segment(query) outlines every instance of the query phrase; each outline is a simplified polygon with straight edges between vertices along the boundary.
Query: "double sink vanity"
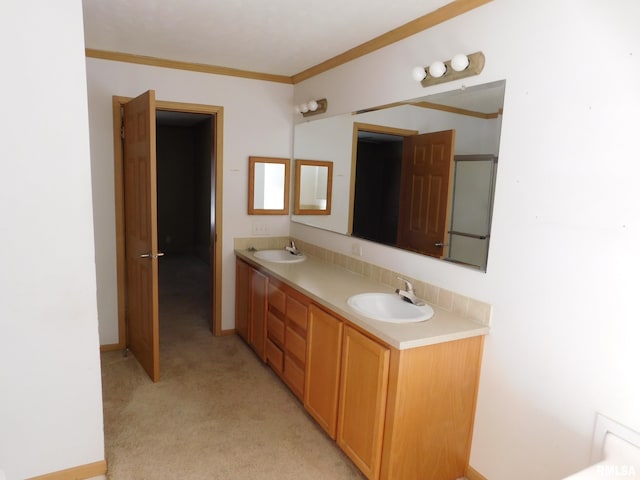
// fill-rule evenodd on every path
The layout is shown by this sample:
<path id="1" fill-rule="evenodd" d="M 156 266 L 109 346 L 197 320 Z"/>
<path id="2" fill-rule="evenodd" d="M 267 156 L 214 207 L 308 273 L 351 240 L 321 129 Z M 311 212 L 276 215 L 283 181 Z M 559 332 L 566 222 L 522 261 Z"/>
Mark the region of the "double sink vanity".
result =
<path id="1" fill-rule="evenodd" d="M 418 305 L 403 301 L 391 287 L 309 255 L 295 255 L 286 250 L 251 251 L 236 249 L 236 330 L 262 361 L 267 363 L 304 405 L 306 410 L 364 474 L 368 479 L 388 479 L 453 480 L 465 475 L 468 465 L 484 335 L 489 327 L 436 306 Z"/>

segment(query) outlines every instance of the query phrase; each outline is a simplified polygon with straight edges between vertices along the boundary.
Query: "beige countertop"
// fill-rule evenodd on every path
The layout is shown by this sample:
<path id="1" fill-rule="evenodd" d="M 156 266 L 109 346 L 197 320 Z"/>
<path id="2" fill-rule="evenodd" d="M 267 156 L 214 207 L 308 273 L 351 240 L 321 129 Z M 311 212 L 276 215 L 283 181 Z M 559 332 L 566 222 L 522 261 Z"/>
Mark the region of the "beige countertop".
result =
<path id="1" fill-rule="evenodd" d="M 319 304 L 331 310 L 391 346 L 401 350 L 488 334 L 489 327 L 457 315 L 451 312 L 430 304 L 434 311 L 433 317 L 429 320 L 415 323 L 397 324 L 374 320 L 361 315 L 347 304 L 347 299 L 352 295 L 369 292 L 378 292 L 389 293 L 394 291 L 391 287 L 311 256 L 307 256 L 305 261 L 297 263 L 277 263 L 265 261 L 254 257 L 252 252 L 244 250 L 235 250 L 237 256 L 303 293 Z"/>

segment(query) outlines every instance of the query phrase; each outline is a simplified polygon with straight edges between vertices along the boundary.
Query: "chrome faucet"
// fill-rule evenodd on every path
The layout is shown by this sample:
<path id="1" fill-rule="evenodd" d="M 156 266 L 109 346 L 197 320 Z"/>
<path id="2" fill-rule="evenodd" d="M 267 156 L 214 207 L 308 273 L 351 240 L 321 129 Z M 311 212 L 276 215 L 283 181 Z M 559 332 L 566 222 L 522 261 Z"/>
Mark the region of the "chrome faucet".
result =
<path id="1" fill-rule="evenodd" d="M 302 253 L 297 249 L 294 241 L 290 239 L 289 244 L 289 245 L 285 247 L 285 250 L 289 251 L 291 254 L 296 255 L 302 255 Z"/>
<path id="2" fill-rule="evenodd" d="M 401 277 L 396 277 L 404 283 L 404 290 L 396 289 L 396 293 L 404 300 L 417 306 L 423 306 L 426 304 L 420 300 L 416 297 L 414 289 L 412 284 L 407 280 Z"/>

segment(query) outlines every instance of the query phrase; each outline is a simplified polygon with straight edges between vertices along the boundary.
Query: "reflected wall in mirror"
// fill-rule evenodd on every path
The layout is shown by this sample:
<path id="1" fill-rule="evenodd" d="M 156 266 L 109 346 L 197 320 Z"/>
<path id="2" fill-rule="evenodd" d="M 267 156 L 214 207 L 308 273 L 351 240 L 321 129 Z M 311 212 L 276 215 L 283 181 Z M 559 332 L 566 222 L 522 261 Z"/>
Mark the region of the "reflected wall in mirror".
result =
<path id="1" fill-rule="evenodd" d="M 328 161 L 310 160 L 296 160 L 295 173 L 295 188 L 294 213 L 301 215 L 331 215 L 332 180 L 333 176 L 333 162 Z"/>
<path id="2" fill-rule="evenodd" d="M 288 158 L 257 157 L 251 156 L 249 160 L 248 210 L 248 215 L 285 215 L 289 213 L 290 162 Z"/>
<path id="3" fill-rule="evenodd" d="M 403 248 L 486 271 L 496 169 L 500 139 L 505 81 L 500 81 L 371 108 L 357 112 L 299 124 L 295 127 L 294 154 L 299 157 L 314 159 L 331 157 L 334 161 L 334 208 L 331 215 L 321 218 L 293 214 L 293 221 L 399 248 Z M 402 152 L 405 137 L 443 131 L 455 130 L 446 198 L 435 211 L 429 197 L 402 210 L 412 217 L 413 227 L 423 228 L 430 218 L 424 213 L 430 210 L 446 216 L 441 240 L 429 241 L 433 244 L 442 244 L 438 253 L 423 252 L 421 248 L 408 248 L 398 245 L 398 227 L 401 212 L 400 199 L 403 194 L 410 196 L 398 182 L 402 175 Z M 370 212 L 388 226 L 370 225 L 363 227 L 355 213 L 357 209 Z M 433 181 L 435 177 L 427 171 L 424 176 L 413 178 L 417 183 Z M 385 171 L 370 185 L 363 180 L 377 171 Z M 368 190 L 370 201 L 358 199 L 360 192 Z M 383 231 L 377 239 L 371 234 L 372 229 Z M 391 169 L 392 157 L 397 164 Z M 363 228 L 368 228 L 368 233 L 361 233 Z"/>

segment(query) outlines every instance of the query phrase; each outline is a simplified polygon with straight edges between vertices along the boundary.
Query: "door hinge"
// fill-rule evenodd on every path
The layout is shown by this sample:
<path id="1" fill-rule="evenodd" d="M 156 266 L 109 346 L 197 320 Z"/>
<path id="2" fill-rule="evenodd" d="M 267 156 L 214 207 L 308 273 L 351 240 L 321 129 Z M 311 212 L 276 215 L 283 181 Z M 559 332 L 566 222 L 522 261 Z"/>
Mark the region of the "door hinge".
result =
<path id="1" fill-rule="evenodd" d="M 121 127 L 121 139 L 124 140 L 125 138 L 125 128 L 124 113 L 124 109 L 121 105 L 120 109 Z"/>

